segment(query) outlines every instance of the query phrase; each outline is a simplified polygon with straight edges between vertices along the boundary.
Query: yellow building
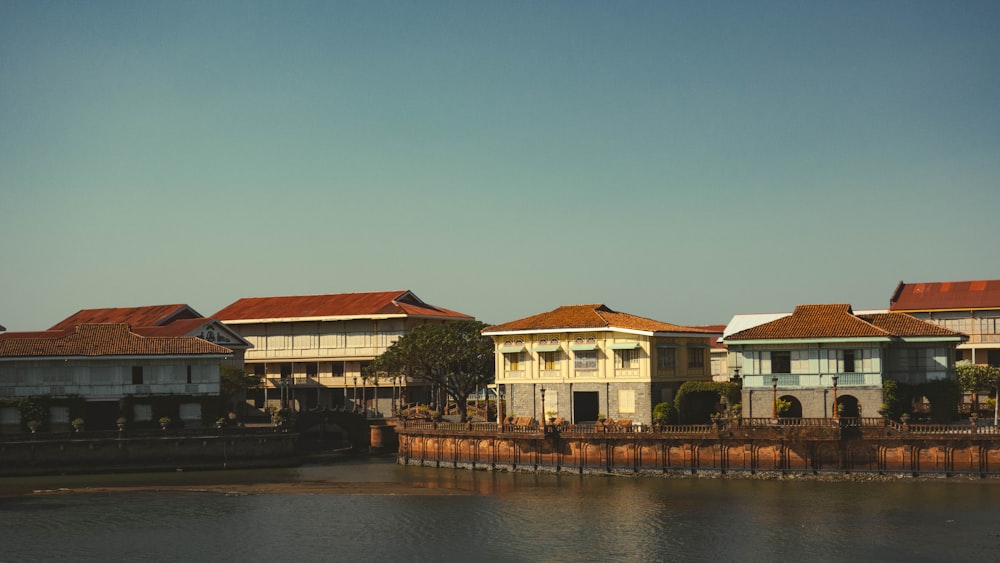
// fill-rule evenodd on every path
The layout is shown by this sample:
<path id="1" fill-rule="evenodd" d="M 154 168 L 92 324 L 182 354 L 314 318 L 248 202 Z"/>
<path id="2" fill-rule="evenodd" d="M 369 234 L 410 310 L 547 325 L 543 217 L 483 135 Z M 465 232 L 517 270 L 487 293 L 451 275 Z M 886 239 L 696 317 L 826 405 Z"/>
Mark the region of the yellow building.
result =
<path id="1" fill-rule="evenodd" d="M 602 304 L 563 306 L 548 312 L 486 328 L 482 333 L 493 338 L 496 352 L 496 382 L 503 395 L 508 415 L 531 416 L 537 420 L 554 415 L 576 424 L 593 421 L 600 415 L 647 424 L 652 423 L 652 409 L 655 404 L 671 400 L 682 382 L 693 380 L 711 381 L 710 342 L 722 334 L 701 328 L 675 325 L 615 311 Z"/>
<path id="2" fill-rule="evenodd" d="M 233 303 L 213 315 L 254 346 L 245 355 L 246 370 L 261 377 L 266 384 L 257 400 L 258 406 L 288 406 L 294 409 L 343 408 L 365 412 L 370 416 L 388 415 L 399 401 L 429 401 L 430 391 L 424 383 L 404 379 L 391 385 L 366 384 L 361 375 L 365 366 L 411 329 L 421 324 L 459 320 L 473 320 L 473 317 L 425 303 L 410 291 L 390 291 L 320 295 L 244 298 Z"/>

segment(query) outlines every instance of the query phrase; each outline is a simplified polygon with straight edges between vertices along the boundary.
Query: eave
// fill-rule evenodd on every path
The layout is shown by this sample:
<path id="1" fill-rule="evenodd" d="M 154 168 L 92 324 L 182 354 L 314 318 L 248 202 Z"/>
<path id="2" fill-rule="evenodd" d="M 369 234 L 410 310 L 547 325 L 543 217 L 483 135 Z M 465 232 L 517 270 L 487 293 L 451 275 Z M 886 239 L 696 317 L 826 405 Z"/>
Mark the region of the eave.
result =
<path id="1" fill-rule="evenodd" d="M 379 314 L 377 315 L 348 315 L 305 317 L 270 318 L 250 319 L 240 319 L 232 320 L 218 319 L 223 323 L 228 325 L 247 324 L 282 323 L 305 322 L 332 321 L 367 320 L 382 320 L 402 318 L 448 318 L 446 317 L 409 315 L 405 314 Z"/>
<path id="2" fill-rule="evenodd" d="M 156 354 L 138 355 L 134 354 L 126 355 L 83 355 L 61 356 L 12 356 L 0 357 L 0 362 L 25 361 L 50 361 L 111 360 L 150 359 L 183 359 L 206 358 L 218 358 L 225 359 L 231 357 L 231 354 L 220 354 L 212 353 L 200 354 L 194 353 L 192 354 Z"/>
<path id="3" fill-rule="evenodd" d="M 893 340 L 888 337 L 853 337 L 849 338 L 811 338 L 789 339 L 764 339 L 742 340 L 734 340 L 724 339 L 723 343 L 727 345 L 758 345 L 781 344 L 818 344 L 851 343 L 864 342 L 866 343 L 889 342 Z"/>

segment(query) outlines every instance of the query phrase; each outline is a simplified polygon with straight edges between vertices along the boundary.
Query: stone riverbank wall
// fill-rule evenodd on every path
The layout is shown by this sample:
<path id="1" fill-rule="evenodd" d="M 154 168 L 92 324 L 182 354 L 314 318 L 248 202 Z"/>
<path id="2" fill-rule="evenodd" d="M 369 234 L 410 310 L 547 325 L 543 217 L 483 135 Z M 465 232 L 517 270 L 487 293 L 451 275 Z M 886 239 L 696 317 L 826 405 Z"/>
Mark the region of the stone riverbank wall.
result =
<path id="1" fill-rule="evenodd" d="M 536 426 L 499 426 L 491 423 L 460 424 L 402 423 L 394 428 L 399 440 L 398 463 L 403 464 L 495 470 L 640 474 L 658 473 L 805 474 L 833 474 L 864 473 L 905 476 L 1000 476 L 1000 435 L 996 427 L 976 424 L 903 424 L 875 418 L 831 420 L 819 419 L 748 419 L 703 425 L 668 426 L 660 428 L 600 428 L 592 425 Z"/>
<path id="2" fill-rule="evenodd" d="M 251 467 L 272 467 L 298 464 L 301 460 L 296 453 L 298 434 L 277 432 L 273 429 L 226 429 L 184 431 L 46 433 L 5 436 L 0 445 L 0 476 L 72 473 L 89 473 L 138 470 L 213 469 Z"/>

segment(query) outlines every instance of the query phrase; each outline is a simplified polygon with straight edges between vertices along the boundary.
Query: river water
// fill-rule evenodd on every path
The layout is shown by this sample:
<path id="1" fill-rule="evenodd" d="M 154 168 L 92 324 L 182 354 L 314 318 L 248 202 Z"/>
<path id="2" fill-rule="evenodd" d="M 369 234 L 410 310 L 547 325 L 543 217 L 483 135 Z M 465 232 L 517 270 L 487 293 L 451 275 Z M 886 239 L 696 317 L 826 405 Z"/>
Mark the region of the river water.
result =
<path id="1" fill-rule="evenodd" d="M 992 561 L 1000 555 L 1000 480 L 843 482 L 527 474 L 400 466 L 387 459 L 362 459 L 285 469 L 0 479 L 0 561 L 462 561 L 466 562 L 575 561 Z"/>

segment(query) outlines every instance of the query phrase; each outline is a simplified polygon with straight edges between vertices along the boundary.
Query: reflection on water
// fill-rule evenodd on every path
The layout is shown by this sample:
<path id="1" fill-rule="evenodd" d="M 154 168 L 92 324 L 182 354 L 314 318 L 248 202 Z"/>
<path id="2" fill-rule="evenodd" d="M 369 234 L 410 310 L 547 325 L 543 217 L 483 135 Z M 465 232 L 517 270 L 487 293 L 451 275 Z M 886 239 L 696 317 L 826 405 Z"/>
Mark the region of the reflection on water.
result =
<path id="1" fill-rule="evenodd" d="M 293 469 L 34 478 L 0 480 L 0 538 L 3 544 L 2 560 L 21 561 L 46 559 L 119 561 L 144 559 L 153 561 L 262 559 L 404 561 L 699 561 L 708 559 L 843 561 L 892 561 L 991 560 L 1000 547 L 1000 483 L 989 481 L 859 483 L 643 478 L 518 474 L 397 466 L 389 460 L 349 462 Z M 15 493 L 36 489 L 124 486 L 162 487 L 306 482 L 333 483 L 391 483 L 419 490 L 466 491 L 466 495 L 400 494 L 379 494 L 376 487 L 363 494 L 234 494 L 142 491 L 44 495 Z"/>

